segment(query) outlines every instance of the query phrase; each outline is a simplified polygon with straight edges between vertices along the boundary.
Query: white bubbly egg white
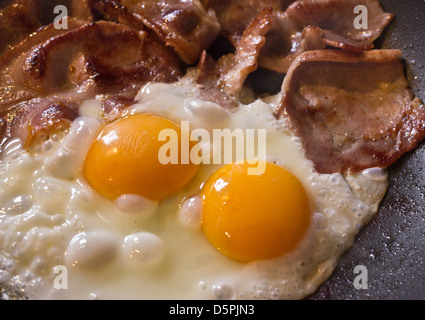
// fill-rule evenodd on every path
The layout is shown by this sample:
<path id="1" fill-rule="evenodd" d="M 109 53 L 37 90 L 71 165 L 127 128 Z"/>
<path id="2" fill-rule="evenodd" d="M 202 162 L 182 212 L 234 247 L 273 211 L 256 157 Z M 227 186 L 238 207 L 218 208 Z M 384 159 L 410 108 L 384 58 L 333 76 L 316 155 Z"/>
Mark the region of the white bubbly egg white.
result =
<path id="1" fill-rule="evenodd" d="M 315 291 L 329 276 L 336 265 L 338 257 L 351 245 L 357 233 L 375 214 L 388 186 L 387 173 L 379 168 L 372 168 L 358 174 L 344 177 L 340 174 L 322 175 L 315 172 L 311 161 L 306 159 L 300 141 L 289 132 L 286 120 L 276 120 L 272 113 L 278 96 L 241 105 L 235 111 L 228 111 L 213 103 L 199 100 L 197 88 L 188 77 L 175 84 L 151 83 L 140 90 L 137 103 L 129 109 L 130 113 L 147 112 L 159 115 L 175 121 L 189 121 L 192 128 L 219 129 L 266 129 L 266 159 L 290 170 L 305 187 L 312 212 L 311 226 L 304 238 L 294 251 L 282 257 L 248 263 L 237 262 L 219 253 L 206 239 L 200 227 L 202 208 L 199 191 L 206 179 L 223 164 L 203 164 L 195 178 L 183 189 L 161 202 L 152 201 L 136 195 L 125 195 L 114 201 L 107 200 L 92 190 L 83 177 L 81 170 L 87 151 L 101 128 L 100 103 L 96 100 L 86 102 L 81 109 L 81 115 L 63 135 L 55 135 L 30 154 L 23 149 L 19 139 L 2 142 L 0 168 L 0 287 L 5 288 L 8 295 L 19 292 L 19 296 L 37 299 L 302 299 Z"/>

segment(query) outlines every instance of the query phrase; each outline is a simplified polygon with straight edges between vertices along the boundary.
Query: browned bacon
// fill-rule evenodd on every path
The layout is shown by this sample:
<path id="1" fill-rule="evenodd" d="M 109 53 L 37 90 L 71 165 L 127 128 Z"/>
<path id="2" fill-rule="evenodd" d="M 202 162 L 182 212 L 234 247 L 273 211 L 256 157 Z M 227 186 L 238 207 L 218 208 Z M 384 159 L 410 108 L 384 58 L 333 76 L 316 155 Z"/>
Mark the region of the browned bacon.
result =
<path id="1" fill-rule="evenodd" d="M 111 22 L 101 21 L 91 24 L 84 24 L 69 31 L 60 33 L 30 47 L 26 43 L 20 46 L 23 50 L 28 49 L 7 65 L 2 68 L 2 79 L 8 92 L 1 92 L 0 97 L 4 104 L 36 96 L 44 96 L 60 92 L 73 92 L 76 97 L 88 97 L 98 94 L 113 94 L 121 92 L 132 92 L 136 93 L 139 87 L 149 81 L 171 82 L 177 80 L 181 74 L 180 62 L 176 56 L 161 43 L 150 37 L 146 33 L 137 31 L 124 25 Z M 51 27 L 40 31 L 49 35 L 56 34 Z M 43 40 L 43 34 L 34 36 Z"/>
<path id="2" fill-rule="evenodd" d="M 45 115 L 52 115 L 54 124 L 62 118 L 67 120 L 69 113 L 50 107 L 45 110 L 46 103 L 52 104 L 72 96 L 73 108 L 81 100 L 92 99 L 97 95 L 134 97 L 141 86 L 151 81 L 164 82 L 174 82 L 182 75 L 181 62 L 175 53 L 161 42 L 145 33 L 114 22 L 102 21 L 90 23 L 70 19 L 68 30 L 57 30 L 50 24 L 11 49 L 0 58 L 0 110 L 3 120 L 1 133 L 22 136 L 28 125 L 37 119 L 37 112 L 41 112 Z M 45 125 L 32 125 L 33 137 L 39 129 L 44 130 Z M 19 121 L 4 123 L 7 119 L 18 117 Z"/>
<path id="3" fill-rule="evenodd" d="M 330 49 L 305 52 L 298 57 L 291 66 L 282 86 L 282 101 L 276 113 L 277 117 L 284 112 L 288 117 L 293 128 L 301 138 L 308 158 L 313 161 L 316 169 L 319 173 L 345 172 L 350 171 L 354 172 L 371 167 L 388 167 L 405 153 L 415 148 L 425 136 L 425 108 L 419 99 L 413 97 L 409 89 L 401 60 L 401 53 L 397 50 L 374 50 L 356 54 Z"/>
<path id="4" fill-rule="evenodd" d="M 236 47 L 244 32 L 248 26 L 263 8 L 272 8 L 274 12 L 283 12 L 289 4 L 293 2 L 293 0 L 229 0 L 225 1 L 219 0 L 211 0 L 206 1 L 206 5 L 216 11 L 217 18 L 221 26 L 221 34 L 231 42 Z"/>
<path id="5" fill-rule="evenodd" d="M 93 4 L 93 0 L 67 0 L 69 3 L 68 7 L 69 6 L 71 10 L 70 15 L 74 18 L 81 20 L 88 21 L 93 21 L 95 15 L 93 11 L 94 11 Z"/>
<path id="6" fill-rule="evenodd" d="M 298 54 L 308 50 L 323 49 L 326 45 L 323 41 L 323 36 L 321 31 L 318 27 L 308 26 L 304 28 L 301 24 L 297 23 L 286 14 L 285 9 L 294 1 L 284 0 L 272 0 L 254 1 L 232 0 L 228 1 L 212 0 L 208 4 L 216 10 L 218 19 L 222 26 L 221 34 L 231 42 L 236 48 L 248 26 L 263 8 L 269 8 L 273 10 L 273 14 L 270 18 L 271 27 L 266 35 L 266 41 L 258 58 L 258 66 L 280 73 L 286 73 L 289 66 Z"/>
<path id="7" fill-rule="evenodd" d="M 237 45 L 235 53 L 230 53 L 221 57 L 217 62 L 204 51 L 198 65 L 198 83 L 204 85 L 204 89 L 201 93 L 203 99 L 217 103 L 227 108 L 235 107 L 238 104 L 232 99 L 240 93 L 249 74 L 256 70 L 258 66 L 258 57 L 260 52 L 266 41 L 265 36 L 271 27 L 273 12 L 271 8 L 265 8 L 259 12 L 257 16 L 253 19 L 246 29 Z"/>
<path id="8" fill-rule="evenodd" d="M 33 143 L 39 141 L 43 135 L 47 137 L 61 128 L 69 125 L 78 115 L 78 109 L 79 105 L 70 99 L 53 97 L 51 98 L 37 98 L 22 102 L 10 108 L 0 110 L 0 142 L 3 138 L 12 137 L 17 137 L 21 139 L 27 147 Z"/>
<path id="9" fill-rule="evenodd" d="M 220 73 L 219 85 L 223 87 L 226 92 L 232 95 L 237 95 L 242 89 L 244 83 L 249 74 L 257 69 L 258 65 L 258 58 L 262 49 L 266 42 L 266 38 L 265 36 L 269 31 L 271 27 L 273 19 L 273 12 L 271 8 L 265 8 L 258 13 L 245 30 L 240 40 L 237 45 L 235 54 L 229 54 L 218 61 Z"/>
<path id="10" fill-rule="evenodd" d="M 323 40 L 323 33 L 320 28 L 313 26 L 307 26 L 301 31 L 297 31 L 297 29 L 293 27 L 293 22 L 285 15 L 278 19 L 279 22 L 274 26 L 279 31 L 274 34 L 271 31 L 267 36 L 266 44 L 259 57 L 259 65 L 266 69 L 281 73 L 286 73 L 289 67 L 296 57 L 303 52 L 311 50 L 324 49 L 326 45 Z"/>
<path id="11" fill-rule="evenodd" d="M 3 1 L 0 4 L 0 55 L 15 44 L 19 42 L 42 26 L 36 14 L 36 7 L 33 1 L 17 0 L 11 1 Z"/>
<path id="12" fill-rule="evenodd" d="M 209 101 L 216 103 L 222 107 L 227 109 L 231 109 L 237 107 L 238 103 L 236 99 L 225 92 L 221 86 L 219 86 L 220 74 L 221 70 L 219 64 L 209 55 L 204 51 L 201 56 L 197 68 L 197 77 L 196 81 L 200 85 L 200 97 L 202 100 Z"/>
<path id="13" fill-rule="evenodd" d="M 373 41 L 377 39 L 393 18 L 393 15 L 384 12 L 378 0 L 304 0 L 293 3 L 286 11 L 287 15 L 296 22 L 305 25 L 312 25 L 317 26 L 325 30 L 324 37 L 326 44 L 336 47 L 351 51 L 359 52 L 373 48 Z M 360 5 L 366 7 L 367 11 L 367 29 L 356 28 L 355 23 L 355 19 L 359 15 L 355 13 L 355 8 Z"/>
<path id="14" fill-rule="evenodd" d="M 108 18 L 116 20 L 130 25 L 139 29 L 146 27 L 154 31 L 163 42 L 174 49 L 185 63 L 194 64 L 199 58 L 203 50 L 209 47 L 218 35 L 220 30 L 220 26 L 216 19 L 215 14 L 213 10 L 206 10 L 199 0 L 178 0 L 158 1 L 142 0 L 138 1 L 126 0 L 94 0 L 96 8 Z"/>

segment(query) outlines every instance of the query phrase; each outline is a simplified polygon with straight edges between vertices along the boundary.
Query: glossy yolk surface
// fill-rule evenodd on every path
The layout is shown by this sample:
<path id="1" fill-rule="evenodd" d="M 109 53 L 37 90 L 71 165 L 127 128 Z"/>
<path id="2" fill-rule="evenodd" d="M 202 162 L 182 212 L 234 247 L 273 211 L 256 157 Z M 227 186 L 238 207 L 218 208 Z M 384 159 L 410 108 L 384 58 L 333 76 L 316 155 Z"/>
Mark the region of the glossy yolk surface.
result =
<path id="1" fill-rule="evenodd" d="M 137 114 L 120 119 L 105 126 L 103 130 L 90 148 L 84 166 L 84 173 L 87 180 L 95 190 L 107 198 L 114 199 L 123 194 L 136 194 L 154 200 L 160 200 L 176 192 L 188 183 L 196 174 L 198 170 L 198 166 L 191 163 L 187 164 L 162 164 L 159 160 L 160 149 L 167 143 L 158 139 L 161 130 L 171 130 L 177 133 L 179 146 L 175 146 L 180 150 L 181 130 L 179 126 L 173 122 L 163 118 L 147 114 Z"/>
<path id="2" fill-rule="evenodd" d="M 247 170 L 249 166 L 247 162 L 227 165 L 215 172 L 204 185 L 202 191 L 203 201 L 202 228 L 207 239 L 223 254 L 238 261 L 246 262 L 277 257 L 282 255 L 294 249 L 303 237 L 309 225 L 311 215 L 305 190 L 297 178 L 287 170 L 277 165 L 267 162 L 265 172 L 260 175 L 249 175 Z"/>

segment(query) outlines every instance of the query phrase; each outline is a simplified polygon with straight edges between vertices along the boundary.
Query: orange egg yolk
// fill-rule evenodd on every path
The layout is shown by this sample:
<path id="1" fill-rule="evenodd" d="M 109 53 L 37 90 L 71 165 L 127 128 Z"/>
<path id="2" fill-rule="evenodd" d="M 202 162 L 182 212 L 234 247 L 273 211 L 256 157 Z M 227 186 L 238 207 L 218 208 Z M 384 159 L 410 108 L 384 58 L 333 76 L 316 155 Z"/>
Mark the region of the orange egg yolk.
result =
<path id="1" fill-rule="evenodd" d="M 157 116 L 146 114 L 137 114 L 120 119 L 105 126 L 89 150 L 84 165 L 84 173 L 87 180 L 94 189 L 107 198 L 114 199 L 123 194 L 136 194 L 154 200 L 160 200 L 174 193 L 189 183 L 196 174 L 199 166 L 191 163 L 187 164 L 162 164 L 159 160 L 160 149 L 166 142 L 158 140 L 161 130 L 173 130 L 178 134 L 179 151 L 180 149 L 181 128 L 172 121 Z"/>
<path id="2" fill-rule="evenodd" d="M 303 186 L 295 176 L 285 169 L 273 163 L 266 162 L 265 171 L 262 175 L 248 175 L 248 169 L 250 165 L 246 162 L 226 165 L 217 171 L 207 180 L 202 189 L 203 204 L 202 223 L 202 229 L 209 242 L 225 255 L 238 261 L 246 262 L 277 257 L 293 250 L 303 237 L 309 227 L 311 214 L 306 193 Z"/>

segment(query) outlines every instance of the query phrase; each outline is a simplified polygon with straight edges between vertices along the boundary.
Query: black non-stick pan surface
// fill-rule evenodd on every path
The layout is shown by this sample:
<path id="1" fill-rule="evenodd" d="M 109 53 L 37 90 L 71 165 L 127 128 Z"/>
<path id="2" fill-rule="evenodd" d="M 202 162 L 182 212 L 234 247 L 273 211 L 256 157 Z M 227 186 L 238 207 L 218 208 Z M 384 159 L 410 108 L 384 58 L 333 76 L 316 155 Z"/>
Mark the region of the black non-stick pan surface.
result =
<path id="1" fill-rule="evenodd" d="M 334 273 L 310 299 L 347 299 L 364 300 L 368 299 L 379 300 L 414 300 L 425 299 L 425 143 L 423 142 L 416 150 L 406 155 L 389 169 L 390 187 L 382 203 L 378 215 L 365 227 L 360 231 L 354 244 L 342 257 Z M 407 75 L 414 93 L 425 102 L 425 2 L 421 0 L 380 0 L 384 10 L 394 14 L 395 18 L 376 45 L 380 48 L 396 48 L 401 50 L 405 59 Z M 365 279 L 367 274 L 367 289 L 355 289 L 356 276 Z M 367 268 L 354 272 L 358 264 Z"/>

